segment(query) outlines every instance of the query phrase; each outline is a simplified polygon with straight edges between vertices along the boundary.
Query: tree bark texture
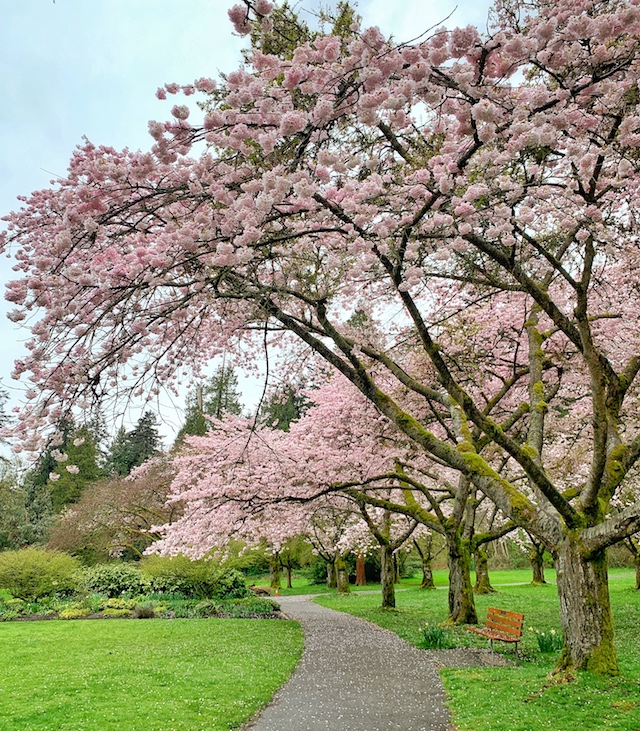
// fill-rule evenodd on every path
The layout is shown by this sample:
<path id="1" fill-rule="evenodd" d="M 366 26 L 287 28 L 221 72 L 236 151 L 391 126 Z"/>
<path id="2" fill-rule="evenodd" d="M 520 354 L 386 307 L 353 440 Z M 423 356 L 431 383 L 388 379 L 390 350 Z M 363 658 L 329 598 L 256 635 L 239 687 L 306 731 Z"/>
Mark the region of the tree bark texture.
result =
<path id="1" fill-rule="evenodd" d="M 561 620 L 564 638 L 564 647 L 558 669 L 570 669 L 587 670 L 600 674 L 615 675 L 619 672 L 614 643 L 613 622 L 609 596 L 606 551 L 602 551 L 587 559 L 580 553 L 578 541 L 571 534 L 567 534 L 554 553 L 558 591 L 561 607 Z"/>
<path id="2" fill-rule="evenodd" d="M 270 579 L 270 587 L 276 589 L 281 588 L 281 565 L 279 557 L 276 553 L 269 559 Z"/>
<path id="3" fill-rule="evenodd" d="M 356 557 L 356 569 L 355 586 L 365 586 L 367 582 L 366 583 L 365 562 L 365 556 L 358 554 Z"/>
<path id="4" fill-rule="evenodd" d="M 337 588 L 337 576 L 336 567 L 334 562 L 327 562 L 327 579 L 326 584 L 328 589 L 333 589 Z"/>
<path id="5" fill-rule="evenodd" d="M 490 582 L 488 566 L 488 558 L 486 550 L 481 546 L 476 548 L 473 554 L 474 558 L 476 578 L 476 582 L 474 588 L 475 593 L 480 594 L 496 593 Z"/>
<path id="6" fill-rule="evenodd" d="M 474 600 L 470 572 L 470 558 L 469 541 L 462 539 L 456 534 L 446 536 L 448 552 L 449 580 L 449 592 L 448 596 L 449 610 L 448 621 L 454 624 L 477 624 L 478 620 Z"/>
<path id="7" fill-rule="evenodd" d="M 337 589 L 339 593 L 350 593 L 350 588 L 348 578 L 348 568 L 345 560 L 341 555 L 337 555 L 335 559 L 335 569 L 337 584 Z"/>
<path id="8" fill-rule="evenodd" d="M 532 570 L 532 585 L 539 585 L 546 584 L 544 573 L 544 564 L 543 559 L 544 551 L 544 547 L 536 544 L 534 544 L 531 549 L 529 556 L 530 563 Z"/>
<path id="9" fill-rule="evenodd" d="M 380 549 L 381 553 L 381 577 L 382 599 L 382 609 L 392 609 L 396 607 L 395 596 L 395 588 L 396 568 L 394 560 L 393 550 L 390 545 L 382 545 Z"/>

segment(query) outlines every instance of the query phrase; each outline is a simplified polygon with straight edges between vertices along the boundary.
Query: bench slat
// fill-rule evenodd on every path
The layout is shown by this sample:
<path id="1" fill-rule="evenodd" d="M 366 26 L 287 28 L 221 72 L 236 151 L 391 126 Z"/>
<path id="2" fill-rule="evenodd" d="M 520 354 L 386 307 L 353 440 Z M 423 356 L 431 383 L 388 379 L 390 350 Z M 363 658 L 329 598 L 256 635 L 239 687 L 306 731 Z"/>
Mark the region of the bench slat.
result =
<path id="1" fill-rule="evenodd" d="M 492 607 L 488 607 L 486 624 L 481 627 L 467 627 L 468 630 L 485 637 L 490 640 L 492 651 L 493 651 L 492 641 L 496 640 L 506 642 L 515 643 L 517 652 L 517 648 L 522 636 L 522 630 L 524 622 L 524 614 L 519 613 Z"/>

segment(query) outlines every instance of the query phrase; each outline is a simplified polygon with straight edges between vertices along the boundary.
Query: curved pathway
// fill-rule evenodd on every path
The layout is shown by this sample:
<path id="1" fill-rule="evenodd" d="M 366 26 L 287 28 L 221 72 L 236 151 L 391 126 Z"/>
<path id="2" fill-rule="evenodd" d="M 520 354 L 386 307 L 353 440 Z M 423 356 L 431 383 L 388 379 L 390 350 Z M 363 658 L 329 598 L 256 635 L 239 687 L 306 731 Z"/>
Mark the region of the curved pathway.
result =
<path id="1" fill-rule="evenodd" d="M 410 645 L 391 632 L 356 617 L 317 605 L 304 596 L 278 598 L 284 613 L 301 623 L 305 636 L 305 648 L 301 661 L 291 678 L 276 695 L 271 705 L 267 706 L 247 728 L 251 731 L 448 731 L 448 713 L 444 705 L 444 693 L 436 670 L 425 652 Z"/>

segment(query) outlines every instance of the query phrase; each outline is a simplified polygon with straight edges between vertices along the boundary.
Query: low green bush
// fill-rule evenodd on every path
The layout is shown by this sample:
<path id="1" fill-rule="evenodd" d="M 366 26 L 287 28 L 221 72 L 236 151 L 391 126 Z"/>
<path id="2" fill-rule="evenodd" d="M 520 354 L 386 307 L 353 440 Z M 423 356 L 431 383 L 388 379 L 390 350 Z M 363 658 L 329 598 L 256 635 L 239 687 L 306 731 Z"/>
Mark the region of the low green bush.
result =
<path id="1" fill-rule="evenodd" d="M 214 562 L 205 560 L 193 561 L 185 556 L 163 557 L 154 555 L 145 557 L 142 562 L 142 569 L 150 583 L 152 591 L 168 594 L 179 594 L 188 599 L 199 599 L 210 598 L 213 594 L 221 573 L 219 565 Z"/>
<path id="2" fill-rule="evenodd" d="M 443 627 L 426 623 L 421 627 L 422 639 L 421 646 L 425 649 L 452 649 L 456 647 L 456 642 L 450 633 Z"/>
<path id="3" fill-rule="evenodd" d="M 149 581 L 152 591 L 164 594 L 178 594 L 188 599 L 202 599 L 243 598 L 250 594 L 243 574 L 235 569 L 229 569 L 211 560 L 192 560 L 185 556 L 179 555 L 172 557 L 150 556 L 144 558 L 141 564 L 142 571 Z"/>
<path id="4" fill-rule="evenodd" d="M 107 598 L 117 598 L 123 595 L 135 596 L 145 593 L 149 588 L 149 582 L 137 566 L 126 563 L 112 563 L 110 564 L 100 564 L 90 568 L 84 569 L 81 575 L 80 583 L 87 591 L 104 594 Z"/>
<path id="5" fill-rule="evenodd" d="M 15 551 L 7 551 L 0 553 L 0 587 L 10 592 L 14 597 L 30 601 L 34 601 L 42 597 L 74 591 L 77 587 L 77 574 L 79 567 L 79 562 L 69 555 L 61 552 L 35 548 L 27 548 Z"/>
<path id="6" fill-rule="evenodd" d="M 113 618 L 120 618 L 133 616 L 131 610 L 122 608 L 105 608 L 101 613 L 103 616 Z"/>
<path id="7" fill-rule="evenodd" d="M 67 620 L 76 619 L 80 618 L 85 617 L 91 614 L 91 610 L 87 608 L 68 607 L 60 612 L 57 617 L 62 620 Z"/>
<path id="8" fill-rule="evenodd" d="M 246 618 L 271 616 L 280 610 L 280 606 L 277 602 L 267 598 L 257 597 L 250 597 L 234 600 L 223 600 L 218 602 L 218 615 L 236 618 Z"/>
<path id="9" fill-rule="evenodd" d="M 218 616 L 220 610 L 220 606 L 217 602 L 210 600 L 206 600 L 199 603 L 193 608 L 197 616 L 202 618 Z"/>
<path id="10" fill-rule="evenodd" d="M 251 597 L 251 592 L 247 586 L 244 575 L 236 569 L 230 569 L 220 576 L 214 587 L 212 597 L 218 599 L 241 599 Z"/>

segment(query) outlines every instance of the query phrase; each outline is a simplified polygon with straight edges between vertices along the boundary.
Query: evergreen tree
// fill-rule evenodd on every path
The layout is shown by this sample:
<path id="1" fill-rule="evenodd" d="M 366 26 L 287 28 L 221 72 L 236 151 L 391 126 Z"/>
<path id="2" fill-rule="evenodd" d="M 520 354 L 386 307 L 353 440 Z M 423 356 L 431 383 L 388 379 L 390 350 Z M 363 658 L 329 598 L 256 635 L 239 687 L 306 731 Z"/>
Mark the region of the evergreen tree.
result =
<path id="1" fill-rule="evenodd" d="M 157 417 L 153 412 L 147 411 L 140 417 L 134 429 L 128 432 L 122 426 L 111 444 L 107 461 L 107 472 L 112 475 L 127 476 L 133 469 L 158 453 L 161 447 L 161 438 L 159 434 Z"/>
<path id="2" fill-rule="evenodd" d="M 61 454 L 66 455 L 67 459 L 56 463 L 49 476 L 52 505 L 55 514 L 69 504 L 77 502 L 86 485 L 99 479 L 103 476 L 103 471 L 99 464 L 100 454 L 96 436 L 88 424 L 70 432 L 68 437 L 58 450 Z"/>
<path id="3" fill-rule="evenodd" d="M 205 384 L 199 384 L 195 390 L 188 395 L 185 413 L 185 423 L 178 435 L 177 441 L 181 440 L 184 435 L 204 435 L 208 430 L 210 426 L 207 416 L 219 419 L 225 414 L 239 415 L 242 411 L 243 405 L 240 399 L 241 395 L 238 388 L 238 379 L 234 369 L 223 364 L 217 368 L 210 380 Z"/>
<path id="4" fill-rule="evenodd" d="M 283 430 L 288 432 L 292 422 L 298 420 L 310 405 L 310 403 L 306 397 L 300 393 L 300 389 L 288 384 L 274 391 L 261 407 L 261 417 L 260 421 L 266 426 Z"/>

